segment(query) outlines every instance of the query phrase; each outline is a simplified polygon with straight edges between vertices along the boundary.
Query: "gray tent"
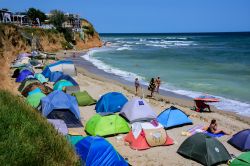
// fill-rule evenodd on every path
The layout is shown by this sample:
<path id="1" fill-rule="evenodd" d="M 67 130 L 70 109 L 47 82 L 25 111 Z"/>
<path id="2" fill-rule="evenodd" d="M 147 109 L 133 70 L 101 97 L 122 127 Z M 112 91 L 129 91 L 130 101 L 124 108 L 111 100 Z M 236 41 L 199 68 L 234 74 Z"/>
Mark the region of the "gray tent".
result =
<path id="1" fill-rule="evenodd" d="M 126 103 L 123 107 L 120 114 L 127 118 L 130 122 L 143 121 L 149 121 L 153 119 L 156 119 L 157 115 L 156 114 L 152 109 L 149 104 L 142 99 L 136 97 Z"/>
<path id="2" fill-rule="evenodd" d="M 67 135 L 68 133 L 68 129 L 65 122 L 63 120 L 57 119 L 48 119 L 48 122 L 52 124 L 57 131 L 63 135 Z"/>

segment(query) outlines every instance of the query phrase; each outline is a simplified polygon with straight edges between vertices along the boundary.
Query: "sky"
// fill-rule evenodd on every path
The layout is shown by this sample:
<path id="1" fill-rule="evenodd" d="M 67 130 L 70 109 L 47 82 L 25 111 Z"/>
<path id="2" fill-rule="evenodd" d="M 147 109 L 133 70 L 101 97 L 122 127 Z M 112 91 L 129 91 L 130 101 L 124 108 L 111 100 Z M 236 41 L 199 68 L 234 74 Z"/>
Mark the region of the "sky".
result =
<path id="1" fill-rule="evenodd" d="M 24 11 L 31 7 L 37 8 L 47 13 L 55 8 L 66 12 L 79 14 L 91 22 L 99 33 L 156 33 L 201 32 L 227 32 L 250 31 L 250 0 L 0 0 L 0 8 L 7 8 L 12 11 Z"/>

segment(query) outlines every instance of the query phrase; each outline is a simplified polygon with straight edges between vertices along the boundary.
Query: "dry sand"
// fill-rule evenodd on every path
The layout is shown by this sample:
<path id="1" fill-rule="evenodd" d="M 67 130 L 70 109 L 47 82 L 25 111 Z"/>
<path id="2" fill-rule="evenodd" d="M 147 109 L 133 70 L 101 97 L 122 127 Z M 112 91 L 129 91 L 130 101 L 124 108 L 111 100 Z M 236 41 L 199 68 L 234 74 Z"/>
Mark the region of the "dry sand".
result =
<path id="1" fill-rule="evenodd" d="M 117 136 L 107 137 L 106 139 L 112 143 L 115 148 L 123 157 L 128 159 L 128 161 L 131 165 L 142 166 L 171 166 L 175 165 L 178 166 L 201 165 L 196 162 L 185 158 L 176 153 L 178 148 L 181 144 L 187 137 L 181 135 L 182 132 L 187 130 L 195 125 L 201 124 L 207 126 L 213 118 L 217 119 L 219 127 L 220 128 L 233 133 L 233 134 L 239 131 L 244 129 L 249 128 L 249 118 L 240 118 L 232 114 L 221 111 L 217 111 L 210 113 L 197 113 L 191 110 L 189 106 L 194 104 L 186 100 L 170 97 L 157 96 L 153 99 L 149 98 L 144 99 L 150 104 L 157 114 L 160 114 L 164 109 L 168 108 L 173 105 L 187 113 L 193 121 L 193 125 L 189 125 L 173 129 L 167 130 L 169 136 L 174 139 L 175 144 L 170 146 L 166 146 L 154 147 L 150 149 L 141 151 L 133 150 L 122 140 L 126 134 L 121 134 Z M 112 80 L 107 79 L 90 73 L 82 66 L 81 68 L 77 68 L 78 74 L 75 78 L 78 83 L 79 83 L 81 91 L 86 90 L 93 98 L 98 99 L 105 93 L 114 91 L 123 93 L 126 97 L 130 99 L 135 96 L 133 92 L 134 91 L 133 87 L 129 87 Z M 84 125 L 95 113 L 94 106 L 90 106 L 80 107 L 81 119 Z M 218 138 L 226 147 L 230 154 L 238 155 L 242 153 L 227 143 L 227 140 L 232 136 L 225 136 Z M 71 132 L 76 132 L 86 136 L 84 128 L 76 128 L 68 130 Z"/>

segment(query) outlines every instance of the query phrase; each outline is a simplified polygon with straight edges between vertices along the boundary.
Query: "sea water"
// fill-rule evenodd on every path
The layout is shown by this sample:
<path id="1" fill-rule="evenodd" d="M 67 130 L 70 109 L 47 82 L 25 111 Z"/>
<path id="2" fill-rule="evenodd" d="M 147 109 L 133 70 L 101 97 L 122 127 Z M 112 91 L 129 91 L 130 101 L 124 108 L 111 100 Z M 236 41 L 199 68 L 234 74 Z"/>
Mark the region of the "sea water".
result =
<path id="1" fill-rule="evenodd" d="M 217 33 L 197 34 L 105 34 L 101 35 L 102 40 L 111 42 L 111 46 L 92 50 L 83 57 L 90 61 L 98 68 L 110 73 L 120 76 L 129 81 L 133 81 L 137 76 L 142 84 L 147 84 L 151 78 L 161 77 L 162 82 L 161 89 L 163 89 L 191 97 L 197 97 L 204 94 L 209 94 L 221 99 L 221 102 L 215 104 L 216 107 L 223 110 L 232 111 L 245 116 L 250 116 L 250 33 Z"/>

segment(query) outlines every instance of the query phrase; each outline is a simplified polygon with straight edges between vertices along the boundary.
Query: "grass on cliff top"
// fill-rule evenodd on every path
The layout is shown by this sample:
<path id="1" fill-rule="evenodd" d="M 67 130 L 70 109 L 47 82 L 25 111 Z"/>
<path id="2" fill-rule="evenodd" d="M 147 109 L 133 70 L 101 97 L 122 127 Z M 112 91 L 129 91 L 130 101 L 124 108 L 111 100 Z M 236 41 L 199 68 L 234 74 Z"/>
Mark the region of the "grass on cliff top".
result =
<path id="1" fill-rule="evenodd" d="M 60 135 L 54 130 L 52 126 L 46 122 L 46 119 L 41 116 L 40 113 L 28 106 L 17 96 L 15 96 L 10 93 L 6 91 L 0 91 L 0 161 L 1 165 L 51 165 L 49 166 L 58 165 L 79 165 L 79 161 L 72 148 L 64 137 Z"/>

